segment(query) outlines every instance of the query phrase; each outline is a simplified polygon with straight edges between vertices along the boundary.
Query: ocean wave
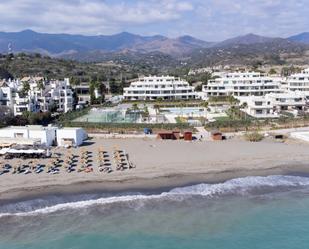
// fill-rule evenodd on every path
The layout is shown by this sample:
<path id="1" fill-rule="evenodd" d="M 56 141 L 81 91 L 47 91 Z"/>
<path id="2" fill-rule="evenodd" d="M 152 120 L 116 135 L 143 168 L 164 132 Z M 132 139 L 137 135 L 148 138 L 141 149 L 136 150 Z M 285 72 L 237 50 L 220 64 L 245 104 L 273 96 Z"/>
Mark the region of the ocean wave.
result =
<path id="1" fill-rule="evenodd" d="M 272 176 L 265 176 L 267 177 L 255 176 L 232 179 L 227 181 L 223 183 L 213 184 L 200 184 L 192 186 L 186 187 L 176 188 L 170 191 L 170 193 L 179 194 L 195 195 L 210 196 L 214 196 L 231 193 L 240 194 L 246 193 L 251 190 L 260 188 L 265 187 L 271 188 L 282 187 L 296 187 L 309 186 L 309 177 L 291 176 L 276 175 Z"/>
<path id="2" fill-rule="evenodd" d="M 164 192 L 160 194 L 146 195 L 140 194 L 109 197 L 100 198 L 91 200 L 87 200 L 63 203 L 41 208 L 35 210 L 29 211 L 10 213 L 0 213 L 0 218 L 7 216 L 27 216 L 53 213 L 64 210 L 73 209 L 80 209 L 90 207 L 96 205 L 103 205 L 117 203 L 125 203 L 150 200 L 163 199 L 165 198 L 175 200 L 181 200 L 183 199 L 178 197 L 195 196 L 199 196 L 212 197 L 227 194 L 245 194 L 255 189 L 264 188 L 291 187 L 300 187 L 309 186 L 309 177 L 291 176 L 284 176 L 276 175 L 278 176 L 256 177 L 246 177 L 229 180 L 223 183 L 211 184 L 200 184 L 192 186 L 175 188 L 168 192 Z"/>

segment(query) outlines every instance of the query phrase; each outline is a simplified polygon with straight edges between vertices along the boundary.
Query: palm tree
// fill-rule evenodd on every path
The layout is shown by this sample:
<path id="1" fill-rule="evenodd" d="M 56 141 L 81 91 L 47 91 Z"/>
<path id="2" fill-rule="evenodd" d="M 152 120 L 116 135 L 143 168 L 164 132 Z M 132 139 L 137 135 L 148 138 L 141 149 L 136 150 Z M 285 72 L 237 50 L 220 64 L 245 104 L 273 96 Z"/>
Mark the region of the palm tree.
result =
<path id="1" fill-rule="evenodd" d="M 155 111 L 156 115 L 156 122 L 158 122 L 158 114 L 160 110 L 160 106 L 158 104 L 154 104 L 153 107 Z"/>
<path id="2" fill-rule="evenodd" d="M 182 101 L 180 104 L 181 112 L 181 116 L 183 116 L 183 109 L 185 106 L 185 105 Z"/>
<path id="3" fill-rule="evenodd" d="M 243 102 L 240 107 L 240 109 L 246 109 L 248 106 L 247 102 Z M 247 115 L 246 110 L 245 112 L 244 110 L 245 120 L 247 119 Z"/>
<path id="4" fill-rule="evenodd" d="M 246 109 L 248 106 L 247 102 L 243 102 L 240 107 L 242 109 Z"/>
<path id="5" fill-rule="evenodd" d="M 231 115 L 232 120 L 234 120 L 236 111 L 236 107 L 234 105 L 230 107 L 229 111 L 230 117 Z"/>
<path id="6" fill-rule="evenodd" d="M 144 104 L 143 116 L 145 119 L 146 117 L 149 122 L 149 111 L 147 106 L 145 105 Z"/>
<path id="7" fill-rule="evenodd" d="M 209 105 L 210 104 L 206 101 L 204 101 L 201 105 L 204 109 L 205 113 L 205 117 L 207 114 L 206 113 L 208 109 Z"/>
<path id="8" fill-rule="evenodd" d="M 135 120 L 137 120 L 137 113 L 139 110 L 138 104 L 137 103 L 133 103 L 132 106 L 132 110 L 134 113 Z"/>
<path id="9" fill-rule="evenodd" d="M 161 107 L 157 104 L 154 104 L 153 108 L 155 109 L 156 115 L 158 115 L 160 108 Z"/>

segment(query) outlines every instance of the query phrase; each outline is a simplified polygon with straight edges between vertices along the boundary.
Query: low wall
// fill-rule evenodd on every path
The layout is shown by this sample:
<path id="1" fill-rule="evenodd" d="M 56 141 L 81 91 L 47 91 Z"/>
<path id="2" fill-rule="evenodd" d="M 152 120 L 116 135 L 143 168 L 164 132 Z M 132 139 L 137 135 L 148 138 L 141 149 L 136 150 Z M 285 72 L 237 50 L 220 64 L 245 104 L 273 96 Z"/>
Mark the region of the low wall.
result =
<path id="1" fill-rule="evenodd" d="M 304 141 L 309 142 L 309 132 L 292 132 L 291 135 L 292 138 L 299 139 Z"/>

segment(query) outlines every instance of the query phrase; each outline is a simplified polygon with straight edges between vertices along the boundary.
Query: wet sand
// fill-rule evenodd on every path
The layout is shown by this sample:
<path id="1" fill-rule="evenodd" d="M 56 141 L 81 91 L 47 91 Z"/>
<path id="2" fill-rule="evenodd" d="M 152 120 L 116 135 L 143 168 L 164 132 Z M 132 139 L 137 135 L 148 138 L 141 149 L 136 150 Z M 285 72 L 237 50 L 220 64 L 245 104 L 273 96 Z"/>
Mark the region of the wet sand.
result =
<path id="1" fill-rule="evenodd" d="M 72 149 L 73 154 L 80 155 L 83 149 L 93 152 L 93 160 L 94 172 L 89 174 L 74 172 L 70 174 L 64 171 L 57 175 L 50 175 L 44 172 L 40 174 L 18 175 L 7 174 L 0 176 L 0 203 L 10 199 L 17 199 L 28 198 L 48 194 L 60 194 L 83 193 L 95 191 L 123 191 L 130 190 L 167 188 L 203 182 L 218 182 L 237 177 L 263 175 L 309 173 L 309 144 L 294 143 L 290 144 L 268 141 L 253 143 L 237 140 L 217 142 L 201 142 L 165 141 L 146 139 L 103 139 L 98 138 L 90 140 L 89 144 L 77 149 Z M 112 155 L 115 146 L 126 151 L 129 155 L 129 159 L 135 164 L 136 168 L 123 171 L 115 171 L 109 174 L 99 172 L 97 162 L 97 151 L 101 146 Z M 14 159 L 6 162 L 12 165 L 20 162 Z M 60 153 L 65 154 L 67 149 L 56 149 Z M 44 165 L 49 159 L 41 160 Z M 117 168 L 113 164 L 113 169 Z"/>

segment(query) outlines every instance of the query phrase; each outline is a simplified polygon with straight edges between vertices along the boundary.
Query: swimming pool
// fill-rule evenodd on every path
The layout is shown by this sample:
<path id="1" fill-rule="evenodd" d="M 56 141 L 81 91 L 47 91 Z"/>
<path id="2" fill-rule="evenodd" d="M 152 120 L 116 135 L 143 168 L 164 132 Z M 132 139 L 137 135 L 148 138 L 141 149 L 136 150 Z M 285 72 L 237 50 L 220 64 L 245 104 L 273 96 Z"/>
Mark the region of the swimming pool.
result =
<path id="1" fill-rule="evenodd" d="M 176 107 L 174 108 L 160 108 L 160 112 L 166 114 L 180 115 L 203 116 L 205 115 L 205 110 L 204 108 L 196 107 L 187 107 L 179 108 L 181 107 Z"/>

